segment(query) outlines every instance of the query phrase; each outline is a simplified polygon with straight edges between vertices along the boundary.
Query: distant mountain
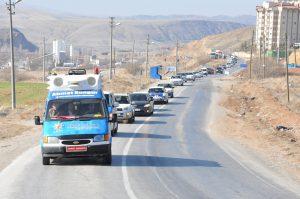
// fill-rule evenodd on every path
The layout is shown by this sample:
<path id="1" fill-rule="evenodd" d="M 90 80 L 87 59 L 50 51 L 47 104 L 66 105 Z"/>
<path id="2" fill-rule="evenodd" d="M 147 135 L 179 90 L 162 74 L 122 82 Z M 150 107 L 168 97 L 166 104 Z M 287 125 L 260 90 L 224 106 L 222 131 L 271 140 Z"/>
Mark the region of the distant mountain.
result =
<path id="1" fill-rule="evenodd" d="M 194 40 L 198 40 L 209 35 L 222 33 L 247 26 L 245 24 L 221 20 L 222 16 L 212 20 L 205 17 L 189 15 L 185 16 L 177 15 L 171 16 L 143 16 L 116 18 L 116 21 L 121 22 L 121 26 L 116 27 L 114 33 L 114 45 L 121 49 L 131 49 L 133 40 L 135 40 L 137 49 L 145 49 L 145 42 L 148 33 L 152 41 L 157 43 L 151 46 L 159 48 L 159 45 L 174 45 L 177 39 L 182 42 L 188 42 Z M 63 14 L 55 13 L 55 14 L 33 9 L 19 9 L 14 17 L 14 26 L 24 33 L 30 41 L 34 41 L 37 46 L 41 42 L 42 38 L 42 34 L 45 35 L 49 49 L 51 46 L 51 42 L 55 39 L 62 39 L 76 47 L 84 47 L 98 51 L 102 51 L 109 50 L 109 42 L 110 34 L 108 18 L 86 17 Z M 0 14 L 0 24 L 8 28 L 8 16 L 4 14 Z"/>
<path id="2" fill-rule="evenodd" d="M 13 30 L 14 43 L 14 47 L 18 50 L 26 50 L 30 52 L 34 52 L 38 50 L 37 46 L 34 45 L 34 44 L 27 40 L 23 33 L 16 29 Z M 5 50 L 5 51 L 10 48 L 10 33 L 9 29 L 0 29 L 0 49 Z"/>
<path id="3" fill-rule="evenodd" d="M 251 15 L 232 16 L 222 15 L 215 16 L 211 17 L 196 15 L 157 15 L 153 16 L 145 15 L 135 15 L 137 16 L 122 17 L 122 19 L 142 20 L 197 20 L 216 21 L 220 21 L 233 22 L 242 24 L 247 25 L 255 25 L 256 21 L 256 17 Z"/>

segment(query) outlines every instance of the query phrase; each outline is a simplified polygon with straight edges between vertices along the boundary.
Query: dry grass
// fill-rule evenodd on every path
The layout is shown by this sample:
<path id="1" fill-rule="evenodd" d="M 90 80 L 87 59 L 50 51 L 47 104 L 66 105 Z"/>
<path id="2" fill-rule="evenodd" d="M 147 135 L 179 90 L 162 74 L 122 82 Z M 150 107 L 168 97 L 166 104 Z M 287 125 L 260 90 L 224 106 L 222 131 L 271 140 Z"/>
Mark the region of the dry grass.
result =
<path id="1" fill-rule="evenodd" d="M 155 81 L 148 79 L 150 78 L 146 78 L 145 74 L 141 76 L 142 75 L 136 74 L 136 75 L 128 73 L 127 69 L 120 69 L 119 71 L 118 69 L 116 76 L 112 79 L 114 80 L 110 81 L 106 78 L 104 78 L 104 90 L 108 90 L 115 93 L 129 93 L 141 90 L 147 88 L 150 84 L 154 82 Z"/>
<path id="2" fill-rule="evenodd" d="M 299 112 L 300 106 L 295 106 L 293 110 L 283 102 L 274 96 L 274 91 L 278 92 L 282 91 L 279 79 L 268 79 L 268 84 L 254 81 L 246 81 L 242 79 L 233 78 L 229 78 L 219 82 L 218 86 L 222 87 L 223 93 L 221 105 L 226 108 L 226 113 L 225 118 L 221 119 L 219 125 L 223 127 L 219 134 L 238 141 L 247 146 L 252 150 L 261 153 L 270 163 L 274 167 L 288 170 L 296 179 L 300 180 L 300 173 L 299 169 L 300 159 L 300 116 Z M 275 127 L 282 125 L 291 128 L 291 130 L 283 131 L 277 131 Z"/>

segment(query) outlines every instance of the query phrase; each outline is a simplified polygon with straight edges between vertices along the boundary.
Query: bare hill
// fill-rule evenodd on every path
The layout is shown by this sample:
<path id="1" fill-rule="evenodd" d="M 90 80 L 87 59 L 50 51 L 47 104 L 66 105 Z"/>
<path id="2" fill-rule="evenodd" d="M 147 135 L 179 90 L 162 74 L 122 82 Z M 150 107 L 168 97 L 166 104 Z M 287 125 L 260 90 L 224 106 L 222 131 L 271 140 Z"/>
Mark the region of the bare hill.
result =
<path id="1" fill-rule="evenodd" d="M 187 56 L 198 57 L 206 55 L 210 52 L 212 48 L 219 49 L 230 52 L 244 50 L 243 48 L 247 48 L 250 45 L 251 41 L 253 27 L 245 27 L 247 28 L 236 29 L 238 30 L 231 31 L 224 33 L 215 35 L 211 35 L 204 38 L 203 39 L 191 42 L 185 46 L 182 50 Z"/>
<path id="2" fill-rule="evenodd" d="M 108 19 L 74 16 L 52 14 L 50 13 L 28 9 L 18 8 L 14 17 L 14 25 L 27 36 L 29 40 L 39 44 L 43 33 L 47 38 L 47 43 L 51 43 L 52 40 L 57 39 L 63 39 L 77 47 L 91 47 L 95 49 L 108 49 L 109 43 L 109 30 Z M 166 44 L 174 43 L 177 39 L 186 42 L 203 38 L 208 35 L 221 33 L 246 26 L 239 23 L 220 21 L 190 20 L 180 20 L 176 19 L 160 20 L 143 20 L 121 19 L 119 20 L 123 24 L 115 30 L 115 41 L 119 48 L 129 48 L 133 40 L 137 40 L 137 47 L 144 47 L 147 34 L 151 34 L 151 39 L 158 42 Z M 0 23 L 7 27 L 8 25 L 8 16 L 3 13 L 0 16 Z"/>
<path id="3" fill-rule="evenodd" d="M 38 50 L 37 46 L 36 46 L 26 39 L 26 38 L 23 33 L 16 29 L 13 30 L 14 40 L 14 45 L 16 49 L 25 50 L 29 52 L 34 52 Z M 10 44 L 10 33 L 9 29 L 0 29 L 0 51 L 7 51 L 8 48 L 9 50 Z"/>

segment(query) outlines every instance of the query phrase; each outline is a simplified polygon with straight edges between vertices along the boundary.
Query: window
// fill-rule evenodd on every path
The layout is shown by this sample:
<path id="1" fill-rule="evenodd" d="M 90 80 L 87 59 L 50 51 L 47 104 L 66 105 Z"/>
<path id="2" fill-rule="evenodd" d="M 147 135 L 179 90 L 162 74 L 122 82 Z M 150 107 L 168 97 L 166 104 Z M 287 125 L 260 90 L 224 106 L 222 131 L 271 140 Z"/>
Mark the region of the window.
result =
<path id="1" fill-rule="evenodd" d="M 99 99 L 65 99 L 63 100 L 55 100 L 49 101 L 47 109 L 46 120 L 72 120 L 84 118 L 91 119 L 96 119 L 108 117 L 107 116 L 105 108 L 105 102 Z"/>

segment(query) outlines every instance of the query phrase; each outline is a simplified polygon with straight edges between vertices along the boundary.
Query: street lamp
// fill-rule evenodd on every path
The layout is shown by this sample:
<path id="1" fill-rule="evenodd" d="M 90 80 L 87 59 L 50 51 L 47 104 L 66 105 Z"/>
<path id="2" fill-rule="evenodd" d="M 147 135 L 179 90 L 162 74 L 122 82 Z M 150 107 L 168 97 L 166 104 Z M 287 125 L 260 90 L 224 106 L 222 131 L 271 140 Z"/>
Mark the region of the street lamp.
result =
<path id="1" fill-rule="evenodd" d="M 110 68 L 109 79 L 112 80 L 112 75 L 113 71 L 112 73 L 113 63 L 113 31 L 114 27 L 120 26 L 122 24 L 120 23 L 115 23 L 114 19 L 115 19 L 114 17 L 110 17 L 110 26 L 111 30 L 110 39 L 110 51 L 111 55 L 110 62 Z"/>
<path id="2" fill-rule="evenodd" d="M 14 8 L 15 10 L 15 5 L 21 2 L 23 0 L 17 0 L 15 3 L 10 0 L 6 4 L 7 8 L 9 12 L 10 20 L 10 38 L 11 56 L 11 87 L 12 105 L 12 106 L 13 111 L 16 107 L 16 97 L 15 80 L 15 73 L 14 56 L 14 47 L 13 30 L 12 15 L 16 14 L 15 13 Z"/>

